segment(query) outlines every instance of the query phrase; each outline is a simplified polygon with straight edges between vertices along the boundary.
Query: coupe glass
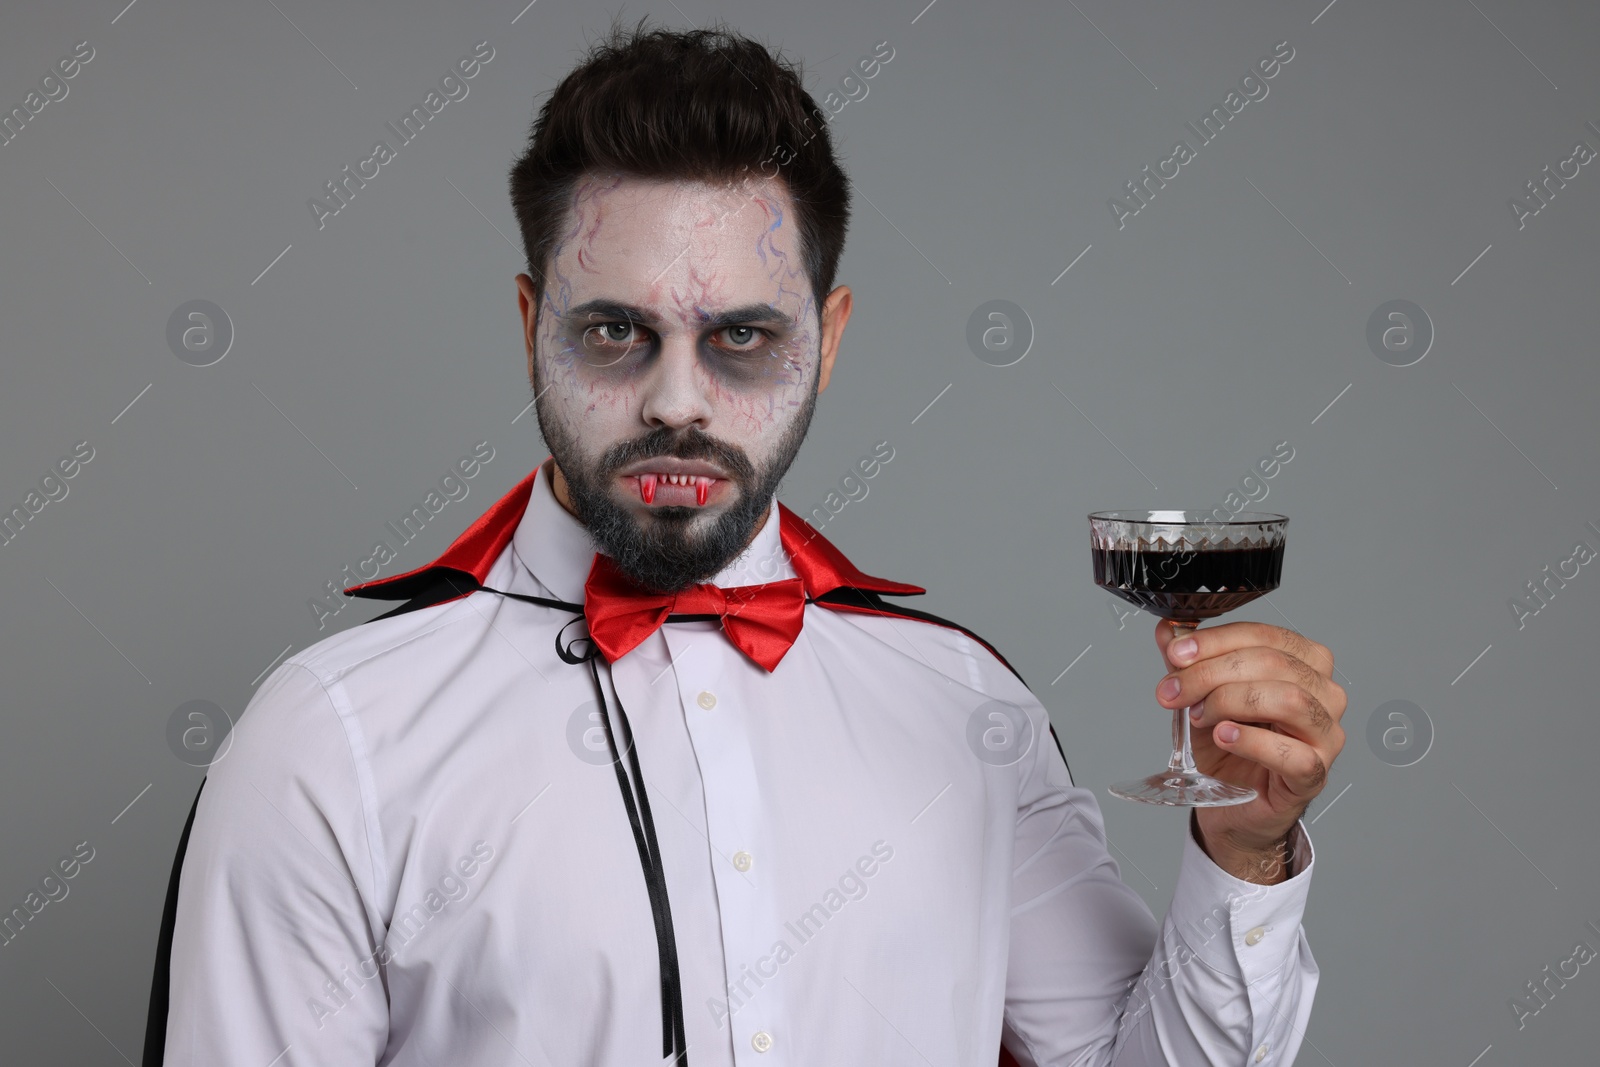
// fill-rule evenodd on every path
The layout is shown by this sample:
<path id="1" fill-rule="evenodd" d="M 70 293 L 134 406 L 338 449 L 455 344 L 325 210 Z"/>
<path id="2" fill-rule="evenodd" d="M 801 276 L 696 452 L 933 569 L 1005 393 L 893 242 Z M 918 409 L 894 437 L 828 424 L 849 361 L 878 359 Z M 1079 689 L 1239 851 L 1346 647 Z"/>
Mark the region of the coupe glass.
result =
<path id="1" fill-rule="evenodd" d="M 1090 516 L 1095 584 L 1140 608 L 1172 623 L 1174 641 L 1190 634 L 1203 620 L 1218 617 L 1279 587 L 1288 518 L 1274 513 L 1241 512 L 1219 522 L 1210 511 L 1188 510 L 1132 511 L 1094 511 Z M 1189 708 L 1181 707 L 1172 712 L 1172 753 L 1167 770 L 1147 777 L 1118 782 L 1108 788 L 1113 795 L 1140 802 L 1172 806 L 1205 807 L 1234 805 L 1254 799 L 1257 791 L 1211 777 L 1196 770 L 1191 751 Z"/>

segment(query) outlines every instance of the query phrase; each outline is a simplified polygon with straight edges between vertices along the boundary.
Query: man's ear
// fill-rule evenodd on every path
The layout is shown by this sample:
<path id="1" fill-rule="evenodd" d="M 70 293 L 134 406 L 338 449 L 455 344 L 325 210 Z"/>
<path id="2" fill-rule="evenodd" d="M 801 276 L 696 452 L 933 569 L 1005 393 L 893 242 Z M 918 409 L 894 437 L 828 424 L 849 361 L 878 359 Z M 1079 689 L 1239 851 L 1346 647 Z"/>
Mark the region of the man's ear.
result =
<path id="1" fill-rule="evenodd" d="M 830 292 L 823 305 L 821 317 L 821 336 L 818 393 L 827 387 L 838 351 L 843 331 L 851 313 L 853 300 L 851 290 L 846 286 L 839 286 Z"/>
<path id="2" fill-rule="evenodd" d="M 519 313 L 523 322 L 523 330 L 527 360 L 527 371 L 530 382 L 533 376 L 533 361 L 538 312 L 537 298 L 532 279 L 527 273 L 516 275 L 515 280 L 518 291 Z"/>

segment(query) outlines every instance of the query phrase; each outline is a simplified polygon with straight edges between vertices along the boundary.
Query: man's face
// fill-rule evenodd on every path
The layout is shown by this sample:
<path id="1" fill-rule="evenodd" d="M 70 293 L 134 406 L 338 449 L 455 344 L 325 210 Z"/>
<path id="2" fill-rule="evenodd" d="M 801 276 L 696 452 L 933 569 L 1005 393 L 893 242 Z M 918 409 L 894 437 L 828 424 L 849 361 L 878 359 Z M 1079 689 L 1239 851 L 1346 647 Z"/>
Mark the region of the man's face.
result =
<path id="1" fill-rule="evenodd" d="M 649 588 L 671 593 L 712 577 L 747 545 L 765 519 L 777 486 L 798 452 L 849 312 L 849 290 L 835 289 L 821 317 L 803 268 L 798 228 L 784 184 L 764 178 L 727 186 L 587 175 L 575 188 L 565 235 L 550 258 L 542 305 L 534 306 L 532 279 L 517 277 L 538 419 L 558 469 L 556 491 L 622 571 Z"/>

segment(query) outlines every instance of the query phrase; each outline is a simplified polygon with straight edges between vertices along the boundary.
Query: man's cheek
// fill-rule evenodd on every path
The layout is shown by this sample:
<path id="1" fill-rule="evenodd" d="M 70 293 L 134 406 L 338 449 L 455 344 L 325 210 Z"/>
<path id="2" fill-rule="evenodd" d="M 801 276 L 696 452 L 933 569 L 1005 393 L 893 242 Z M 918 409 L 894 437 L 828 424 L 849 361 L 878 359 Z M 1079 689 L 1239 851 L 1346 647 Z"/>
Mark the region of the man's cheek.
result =
<path id="1" fill-rule="evenodd" d="M 710 389 L 741 405 L 757 403 L 776 409 L 786 404 L 783 395 L 789 390 L 790 370 L 774 363 L 759 363 L 755 364 L 721 368 L 708 376 Z"/>
<path id="2" fill-rule="evenodd" d="M 603 366 L 590 354 L 558 331 L 541 337 L 536 356 L 540 373 L 537 384 L 540 390 L 551 389 L 557 394 L 592 394 L 608 388 L 620 381 L 620 368 Z"/>
<path id="3" fill-rule="evenodd" d="M 711 387 L 724 392 L 732 399 L 745 402 L 758 400 L 774 410 L 794 406 L 801 386 L 808 382 L 811 371 L 803 355 L 797 355 L 792 345 L 778 346 L 759 356 L 740 358 L 725 357 L 710 364 L 703 380 Z"/>
<path id="4" fill-rule="evenodd" d="M 542 360 L 541 369 L 570 369 L 588 362 L 585 351 L 561 324 L 552 309 L 546 308 L 537 334 L 535 358 Z"/>
<path id="5" fill-rule="evenodd" d="M 537 396 L 538 416 L 541 422 L 553 419 L 558 429 L 566 431 L 569 435 L 586 421 L 583 416 L 584 409 L 595 398 L 583 399 L 593 392 L 584 383 L 577 381 L 572 367 L 555 365 L 547 359 L 540 363 Z"/>
<path id="6" fill-rule="evenodd" d="M 771 355 L 771 374 L 776 386 L 801 394 L 809 390 L 814 379 L 820 372 L 820 353 L 813 337 L 808 331 L 798 335 L 790 341 L 775 347 Z"/>

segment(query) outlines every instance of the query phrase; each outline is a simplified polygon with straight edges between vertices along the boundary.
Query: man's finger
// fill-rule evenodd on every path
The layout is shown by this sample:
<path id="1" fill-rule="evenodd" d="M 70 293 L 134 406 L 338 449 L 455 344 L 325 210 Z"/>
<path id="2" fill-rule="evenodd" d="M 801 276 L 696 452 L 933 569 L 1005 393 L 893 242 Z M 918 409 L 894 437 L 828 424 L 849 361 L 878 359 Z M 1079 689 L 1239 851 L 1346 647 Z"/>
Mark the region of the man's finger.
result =
<path id="1" fill-rule="evenodd" d="M 1335 716 L 1316 695 L 1292 682 L 1276 681 L 1228 682 L 1212 690 L 1203 700 L 1200 719 L 1191 721 L 1195 728 L 1210 728 L 1223 721 L 1276 723 L 1284 733 L 1316 745 L 1323 745 L 1339 727 Z"/>
<path id="2" fill-rule="evenodd" d="M 1199 628 L 1176 642 L 1171 641 L 1171 626 L 1163 620 L 1162 626 L 1158 627 L 1157 643 L 1171 665 L 1182 667 L 1199 660 L 1212 658 L 1247 647 L 1260 646 L 1275 648 L 1308 664 L 1323 676 L 1331 676 L 1334 661 L 1331 650 L 1291 629 L 1255 622 L 1235 622 Z M 1191 650 L 1186 641 L 1195 642 Z"/>
<path id="3" fill-rule="evenodd" d="M 1264 727 L 1238 723 L 1229 720 L 1218 724 L 1211 732 L 1212 742 L 1221 749 L 1257 763 L 1282 778 L 1290 793 L 1300 799 L 1309 800 L 1320 792 L 1327 779 L 1327 765 L 1318 751 L 1305 742 Z M 1232 742 L 1225 739 L 1230 726 L 1239 732 Z"/>
<path id="4" fill-rule="evenodd" d="M 1331 710 L 1342 716 L 1345 705 L 1345 694 L 1341 687 L 1303 661 L 1283 651 L 1263 646 L 1249 646 L 1212 658 L 1203 658 L 1184 668 L 1172 672 L 1157 683 L 1156 698 L 1164 707 L 1175 708 L 1193 704 L 1206 697 L 1220 685 L 1237 682 L 1284 682 L 1299 686 L 1320 699 Z"/>

